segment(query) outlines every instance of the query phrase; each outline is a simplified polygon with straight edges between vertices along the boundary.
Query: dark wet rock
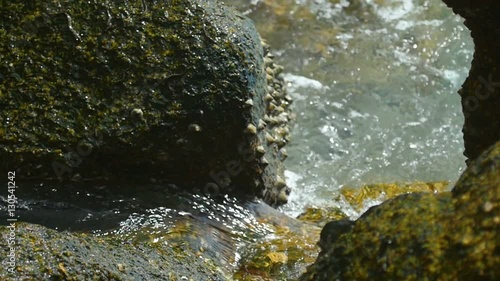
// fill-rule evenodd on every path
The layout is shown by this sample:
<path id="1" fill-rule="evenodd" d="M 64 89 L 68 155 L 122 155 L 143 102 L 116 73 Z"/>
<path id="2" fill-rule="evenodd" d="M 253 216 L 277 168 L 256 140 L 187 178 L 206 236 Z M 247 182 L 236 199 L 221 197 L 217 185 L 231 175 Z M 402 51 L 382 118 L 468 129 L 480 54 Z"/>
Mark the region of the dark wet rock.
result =
<path id="1" fill-rule="evenodd" d="M 452 192 L 434 194 L 430 193 L 418 193 L 402 195 L 370 209 L 354 222 L 351 230 L 348 222 L 346 230 L 344 223 L 339 224 L 333 223 L 324 228 L 321 237 L 334 237 L 334 239 L 324 239 L 327 243 L 322 244 L 323 251 L 315 262 L 301 278 L 301 280 L 459 280 L 497 280 L 500 276 L 500 256 L 498 252 L 500 248 L 500 165 L 500 142 L 498 142 L 470 164 L 458 182 Z"/>
<path id="2" fill-rule="evenodd" d="M 109 238 L 102 238 L 88 235 L 65 232 L 58 232 L 38 225 L 22 223 L 17 223 L 14 230 L 16 239 L 15 260 L 15 273 L 11 274 L 7 269 L 9 265 L 1 265 L 4 270 L 0 271 L 0 280 L 52 280 L 227 280 L 213 261 L 204 260 L 191 253 L 161 243 L 155 244 L 126 243 Z M 11 230 L 5 226 L 0 226 L 2 257 L 6 257 L 10 252 L 7 242 Z"/>
<path id="3" fill-rule="evenodd" d="M 469 74 L 459 93 L 462 98 L 462 106 L 465 117 L 465 123 L 463 128 L 465 147 L 464 155 L 471 161 L 477 157 L 487 148 L 500 139 L 500 68 L 500 55 L 498 51 L 500 47 L 499 31 L 500 33 L 500 3 L 494 0 L 478 1 L 450 0 L 442 0 L 457 14 L 465 19 L 465 24 L 471 32 L 475 47 L 474 56 Z"/>
<path id="4" fill-rule="evenodd" d="M 288 190 L 284 182 L 282 162 L 287 155 L 283 148 L 288 141 L 288 101 L 279 75 L 283 68 L 274 64 L 268 47 L 264 46 L 251 21 L 214 1 L 183 0 L 179 1 L 119 1 L 107 2 L 91 1 L 81 2 L 67 1 L 31 2 L 9 1 L 0 6 L 1 29 L 0 36 L 1 59 L 0 72 L 0 156 L 0 172 L 16 171 L 17 180 L 63 180 L 105 182 L 128 181 L 133 180 L 184 184 L 203 183 L 200 192 L 218 194 L 230 186 L 244 194 L 256 194 L 272 204 L 285 203 Z"/>
<path id="5" fill-rule="evenodd" d="M 354 224 L 354 222 L 348 219 L 342 219 L 340 220 L 332 221 L 327 223 L 323 228 L 321 232 L 320 239 L 318 243 L 322 251 L 326 251 L 341 235 L 350 231 L 351 231 Z"/>

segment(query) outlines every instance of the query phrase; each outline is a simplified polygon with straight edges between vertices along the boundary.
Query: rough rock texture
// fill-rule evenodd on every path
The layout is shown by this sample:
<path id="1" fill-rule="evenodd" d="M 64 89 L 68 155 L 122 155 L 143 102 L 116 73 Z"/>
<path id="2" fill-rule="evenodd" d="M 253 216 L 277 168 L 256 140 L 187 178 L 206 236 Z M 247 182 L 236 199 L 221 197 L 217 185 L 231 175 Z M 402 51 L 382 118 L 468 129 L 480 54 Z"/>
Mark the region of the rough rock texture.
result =
<path id="1" fill-rule="evenodd" d="M 301 280 L 462 280 L 497 280 L 500 276 L 500 199 L 500 142 L 498 142 L 470 164 L 452 192 L 436 194 L 420 193 L 403 195 L 372 208 L 356 221 L 351 224 L 345 222 L 329 225 L 322 230 L 320 244 L 323 250 L 316 261 L 301 278 Z"/>
<path id="2" fill-rule="evenodd" d="M 442 237 L 447 233 L 443 229 L 435 226 L 440 224 L 442 219 L 441 214 L 449 212 L 451 207 L 449 194 L 445 195 L 420 194 L 416 193 L 398 197 L 368 211 L 350 227 L 346 222 L 342 225 L 323 229 L 321 244 L 323 250 L 315 264 L 308 269 L 308 273 L 301 280 L 436 280 L 436 274 L 445 257 L 438 255 L 442 250 L 440 245 L 448 242 Z"/>
<path id="3" fill-rule="evenodd" d="M 450 218 L 452 246 L 451 250 L 447 252 L 447 258 L 456 261 L 448 270 L 452 272 L 459 268 L 460 280 L 498 280 L 500 276 L 500 140 L 490 149 L 481 155 L 478 160 L 471 163 L 452 192 L 454 200 L 454 215 Z"/>
<path id="4" fill-rule="evenodd" d="M 466 0 L 442 0 L 457 14 L 465 18 L 465 24 L 469 29 L 475 45 L 475 51 L 469 75 L 459 92 L 462 98 L 462 106 L 465 117 L 465 123 L 463 128 L 465 147 L 464 154 L 470 161 L 478 157 L 480 153 L 500 139 L 500 67 L 500 55 L 498 51 L 500 47 L 500 2 L 493 0 L 472 1 Z"/>
<path id="5" fill-rule="evenodd" d="M 0 159 L 0 172 L 16 171 L 17 180 L 87 180 L 104 181 L 137 180 L 183 184 L 202 183 L 205 193 L 221 193 L 221 189 L 230 185 L 245 194 L 258 194 L 272 204 L 284 203 L 289 190 L 284 185 L 282 161 L 287 151 L 281 150 L 288 141 L 288 105 L 290 101 L 278 76 L 282 69 L 274 64 L 267 47 L 262 47 L 261 40 L 251 21 L 213 1 L 192 0 L 146 1 L 93 1 L 77 2 L 64 0 L 35 2 L 0 1 Z"/>
<path id="6" fill-rule="evenodd" d="M 0 280 L 24 280 L 28 281 L 49 280 L 169 280 L 227 280 L 213 261 L 201 259 L 192 253 L 160 243 L 153 245 L 124 243 L 116 240 L 66 232 L 59 232 L 36 225 L 21 223 L 17 223 L 14 231 L 16 239 L 15 250 L 16 260 L 13 274 L 8 271 L 9 264 L 3 264 L 0 273 Z M 2 261 L 10 254 L 8 240 L 11 230 L 5 226 L 0 226 Z"/>

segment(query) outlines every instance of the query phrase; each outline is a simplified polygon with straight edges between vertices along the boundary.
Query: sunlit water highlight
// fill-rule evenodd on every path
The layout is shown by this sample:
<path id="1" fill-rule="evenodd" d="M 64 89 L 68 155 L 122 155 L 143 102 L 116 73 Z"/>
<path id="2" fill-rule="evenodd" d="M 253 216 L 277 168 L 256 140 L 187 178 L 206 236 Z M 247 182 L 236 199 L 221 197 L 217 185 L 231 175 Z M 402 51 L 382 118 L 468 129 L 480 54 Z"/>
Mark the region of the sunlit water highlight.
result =
<path id="1" fill-rule="evenodd" d="M 238 8 L 254 20 L 262 36 L 277 54 L 276 60 L 285 67 L 290 93 L 295 100 L 293 110 L 296 115 L 292 141 L 288 149 L 289 157 L 286 162 L 288 182 L 293 188 L 289 203 L 281 210 L 295 217 L 307 206 L 339 206 L 354 219 L 360 214 L 338 198 L 340 188 L 345 185 L 356 186 L 375 183 L 448 180 L 454 183 L 464 168 L 463 146 L 461 130 L 463 120 L 457 91 L 467 75 L 471 60 L 473 47 L 468 30 L 463 25 L 463 21 L 440 1 L 406 0 L 367 0 L 363 1 L 331 0 L 315 0 L 239 1 L 224 1 Z M 367 207 L 381 201 L 372 201 Z"/>

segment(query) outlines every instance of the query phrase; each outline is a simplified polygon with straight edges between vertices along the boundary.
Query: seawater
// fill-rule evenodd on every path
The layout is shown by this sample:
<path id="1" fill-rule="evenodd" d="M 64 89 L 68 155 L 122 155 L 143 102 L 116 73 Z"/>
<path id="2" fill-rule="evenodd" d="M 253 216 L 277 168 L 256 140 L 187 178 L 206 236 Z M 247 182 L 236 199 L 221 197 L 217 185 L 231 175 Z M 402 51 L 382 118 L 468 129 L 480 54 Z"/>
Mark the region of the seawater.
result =
<path id="1" fill-rule="evenodd" d="M 285 79 L 288 83 L 288 89 L 294 100 L 293 108 L 296 118 L 288 151 L 289 157 L 286 163 L 287 182 L 293 189 L 289 203 L 280 210 L 294 217 L 308 207 L 339 207 L 354 219 L 370 206 L 381 202 L 376 200 L 369 202 L 360 213 L 338 198 L 341 186 L 357 187 L 366 184 L 389 182 L 437 181 L 448 180 L 453 184 L 464 169 L 463 144 L 461 129 L 463 122 L 459 96 L 456 92 L 467 76 L 473 53 L 473 44 L 464 22 L 439 0 L 262 0 L 252 1 L 232 0 L 226 2 L 253 19 L 261 35 L 275 52 L 277 62 L 285 67 Z"/>
<path id="2" fill-rule="evenodd" d="M 354 220 L 365 210 L 356 210 L 339 198 L 340 187 L 386 182 L 438 181 L 447 180 L 453 183 L 464 169 L 463 147 L 461 129 L 463 122 L 459 97 L 456 93 L 469 71 L 473 47 L 468 30 L 463 25 L 463 21 L 439 1 L 409 0 L 233 0 L 225 1 L 253 19 L 262 36 L 273 49 L 278 63 L 284 66 L 288 90 L 294 99 L 293 108 L 295 119 L 286 167 L 287 182 L 293 189 L 289 203 L 279 209 L 294 218 L 307 207 L 339 207 Z M 24 221 L 41 224 L 54 229 L 88 232 L 98 235 L 116 235 L 133 240 L 187 244 L 202 247 L 216 258 L 225 261 L 229 267 L 237 266 L 243 248 L 274 235 L 268 224 L 258 222 L 259 218 L 276 217 L 276 223 L 289 227 L 298 222 L 288 220 L 257 202 L 240 202 L 227 196 L 217 200 L 197 194 L 186 194 L 180 187 L 156 185 L 123 187 L 103 186 L 63 186 L 39 185 L 19 193 L 19 213 Z M 0 211 L 7 207 L 5 197 L 0 195 Z M 373 199 L 365 208 L 381 202 Z"/>

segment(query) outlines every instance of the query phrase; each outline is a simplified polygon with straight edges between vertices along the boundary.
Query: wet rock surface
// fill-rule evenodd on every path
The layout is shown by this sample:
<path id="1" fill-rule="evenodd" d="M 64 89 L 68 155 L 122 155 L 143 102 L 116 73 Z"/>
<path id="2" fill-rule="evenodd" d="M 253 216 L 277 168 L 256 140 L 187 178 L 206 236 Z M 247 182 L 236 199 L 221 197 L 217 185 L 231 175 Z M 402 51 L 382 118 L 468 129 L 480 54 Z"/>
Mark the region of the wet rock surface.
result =
<path id="1" fill-rule="evenodd" d="M 49 276 L 62 279 L 89 280 L 90 276 L 95 276 L 96 280 L 104 280 L 107 275 L 112 280 L 138 280 L 142 278 L 153 280 L 187 280 L 250 280 L 259 276 L 268 280 L 287 277 L 297 278 L 316 257 L 320 227 L 313 224 L 288 217 L 261 201 L 242 201 L 226 196 L 222 198 L 210 198 L 160 186 L 141 186 L 140 193 L 137 188 L 112 188 L 104 187 L 91 191 L 72 186 L 62 190 L 73 190 L 73 193 L 55 192 L 52 186 L 34 187 L 38 192 L 38 197 L 20 199 L 16 212 L 22 220 L 33 224 L 17 223 L 14 232 L 16 236 L 16 274 L 1 273 L 0 278 L 17 276 L 31 280 L 43 280 Z M 0 228 L 0 234 L 6 239 L 1 242 L 6 255 L 9 253 L 8 240 L 11 230 L 5 225 Z M 155 259 L 155 264 L 147 264 L 142 260 Z M 48 199 L 44 191 L 52 193 L 53 197 Z M 85 274 L 78 274 L 82 267 L 86 267 Z M 5 213 L 4 205 L 0 204 L 0 212 Z M 30 247 L 37 249 L 34 254 L 30 254 Z M 21 198 L 26 194 L 18 193 Z M 158 260 L 157 255 L 164 255 Z M 97 256 L 89 258 L 93 254 Z"/>
<path id="2" fill-rule="evenodd" d="M 370 209 L 353 223 L 334 223 L 322 230 L 320 243 L 323 251 L 315 262 L 299 280 L 496 280 L 500 274 L 498 267 L 500 260 L 498 253 L 500 224 L 500 141 L 496 144 L 471 163 L 452 192 L 435 194 L 427 193 L 418 193 L 402 195 Z"/>
<path id="3" fill-rule="evenodd" d="M 68 232 L 60 232 L 37 225 L 22 223 L 17 223 L 14 230 L 16 234 L 16 253 L 14 273 L 4 270 L 0 270 L 0 279 L 5 280 L 145 280 L 227 280 L 222 271 L 212 261 L 201 259 L 194 254 L 165 244 L 130 243 L 115 239 Z M 6 242 L 11 230 L 5 226 L 0 226 L 2 256 L 6 258 L 9 253 L 9 246 Z"/>
<path id="4" fill-rule="evenodd" d="M 41 182 L 49 180 L 107 182 L 127 181 L 180 183 L 185 184 L 204 183 L 198 191 L 206 193 L 226 193 L 230 186 L 235 192 L 263 197 L 271 204 L 285 203 L 288 190 L 284 181 L 282 162 L 286 156 L 285 146 L 288 141 L 289 99 L 279 77 L 282 68 L 274 64 L 268 46 L 263 46 L 252 21 L 213 1 L 183 0 L 158 3 L 154 1 L 134 1 L 106 3 L 94 2 L 77 3 L 70 1 L 35 3 L 8 2 L 1 5 L 2 31 L 0 35 L 2 63 L 0 70 L 0 158 L 10 160 L 0 163 L 0 171 L 17 171 L 18 180 Z"/>

